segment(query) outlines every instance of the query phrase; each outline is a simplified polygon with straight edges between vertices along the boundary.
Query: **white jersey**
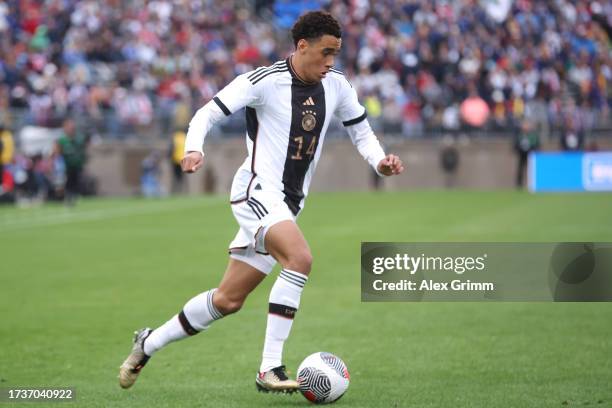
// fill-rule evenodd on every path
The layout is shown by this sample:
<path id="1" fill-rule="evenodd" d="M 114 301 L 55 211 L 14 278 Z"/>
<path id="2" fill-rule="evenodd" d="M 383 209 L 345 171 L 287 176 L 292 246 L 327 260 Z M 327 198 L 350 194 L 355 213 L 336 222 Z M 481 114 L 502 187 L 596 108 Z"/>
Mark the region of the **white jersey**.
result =
<path id="1" fill-rule="evenodd" d="M 204 137 L 213 125 L 224 117 L 246 107 L 247 144 L 248 156 L 235 175 L 231 191 L 232 204 L 248 200 L 252 190 L 273 190 L 284 193 L 284 200 L 295 215 L 302 209 L 318 161 L 320 157 L 325 135 L 334 114 L 343 122 L 360 153 L 375 169 L 385 155 L 367 120 L 364 107 L 359 104 L 356 92 L 341 72 L 332 69 L 320 82 L 314 84 L 302 82 L 295 73 L 289 58 L 267 67 L 262 67 L 237 77 L 217 94 L 211 101 L 198 111 L 190 123 L 184 151 L 202 151 Z"/>

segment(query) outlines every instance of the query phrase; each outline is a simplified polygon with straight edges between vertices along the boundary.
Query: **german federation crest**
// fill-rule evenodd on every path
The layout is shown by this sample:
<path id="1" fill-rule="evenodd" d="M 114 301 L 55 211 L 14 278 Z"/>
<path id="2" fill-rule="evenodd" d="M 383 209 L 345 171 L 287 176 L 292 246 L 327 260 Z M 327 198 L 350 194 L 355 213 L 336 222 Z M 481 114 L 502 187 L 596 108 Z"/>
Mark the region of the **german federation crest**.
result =
<path id="1" fill-rule="evenodd" d="M 314 129 L 316 125 L 316 116 L 315 118 L 316 113 L 312 111 L 304 111 L 303 114 L 302 122 L 302 126 L 305 131 L 310 131 Z"/>

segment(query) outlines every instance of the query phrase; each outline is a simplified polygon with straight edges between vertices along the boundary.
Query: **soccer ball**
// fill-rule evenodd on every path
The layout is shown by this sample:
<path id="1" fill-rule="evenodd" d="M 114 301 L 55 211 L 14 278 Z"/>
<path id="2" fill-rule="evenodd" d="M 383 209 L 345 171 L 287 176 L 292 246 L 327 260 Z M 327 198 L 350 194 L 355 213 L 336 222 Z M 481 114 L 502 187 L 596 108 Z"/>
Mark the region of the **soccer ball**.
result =
<path id="1" fill-rule="evenodd" d="M 297 375 L 297 379 L 301 393 L 310 401 L 316 404 L 330 403 L 338 400 L 348 389 L 350 376 L 347 368 L 343 361 L 338 357 L 330 353 L 324 352 L 317 352 L 305 358 L 298 368 Z"/>

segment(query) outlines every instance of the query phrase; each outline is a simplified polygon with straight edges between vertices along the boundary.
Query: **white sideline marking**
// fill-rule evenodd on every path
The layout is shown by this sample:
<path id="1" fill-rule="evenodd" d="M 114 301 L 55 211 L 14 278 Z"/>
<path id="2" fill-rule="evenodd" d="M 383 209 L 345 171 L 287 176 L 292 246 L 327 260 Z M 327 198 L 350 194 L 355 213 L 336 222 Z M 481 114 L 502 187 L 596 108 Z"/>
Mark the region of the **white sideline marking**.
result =
<path id="1" fill-rule="evenodd" d="M 204 200 L 190 201 L 146 203 L 142 205 L 130 206 L 128 208 L 118 207 L 122 203 L 113 203 L 112 207 L 99 209 L 85 210 L 80 210 L 78 208 L 60 208 L 56 210 L 37 211 L 37 209 L 29 210 L 27 212 L 20 214 L 11 211 L 12 214 L 3 214 L 0 218 L 0 231 L 16 230 L 74 223 L 79 222 L 97 221 L 132 215 L 136 215 L 147 214 L 200 207 L 206 207 L 220 203 L 220 200 Z"/>

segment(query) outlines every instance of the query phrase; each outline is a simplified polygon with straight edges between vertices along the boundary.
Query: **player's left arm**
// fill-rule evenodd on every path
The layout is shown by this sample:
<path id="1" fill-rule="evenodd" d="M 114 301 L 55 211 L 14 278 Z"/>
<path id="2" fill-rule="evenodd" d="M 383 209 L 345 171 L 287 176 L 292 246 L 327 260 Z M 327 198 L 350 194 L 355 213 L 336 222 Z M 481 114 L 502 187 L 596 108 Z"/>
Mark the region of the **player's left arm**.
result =
<path id="1" fill-rule="evenodd" d="M 388 176 L 397 175 L 404 171 L 404 166 L 399 156 L 392 154 L 386 154 L 382 148 L 367 119 L 367 114 L 365 109 L 358 101 L 357 94 L 348 81 L 343 81 L 340 91 L 340 103 L 336 112 L 348 132 L 352 142 L 357 148 L 359 152 L 362 156 L 376 171 L 380 175 Z"/>

